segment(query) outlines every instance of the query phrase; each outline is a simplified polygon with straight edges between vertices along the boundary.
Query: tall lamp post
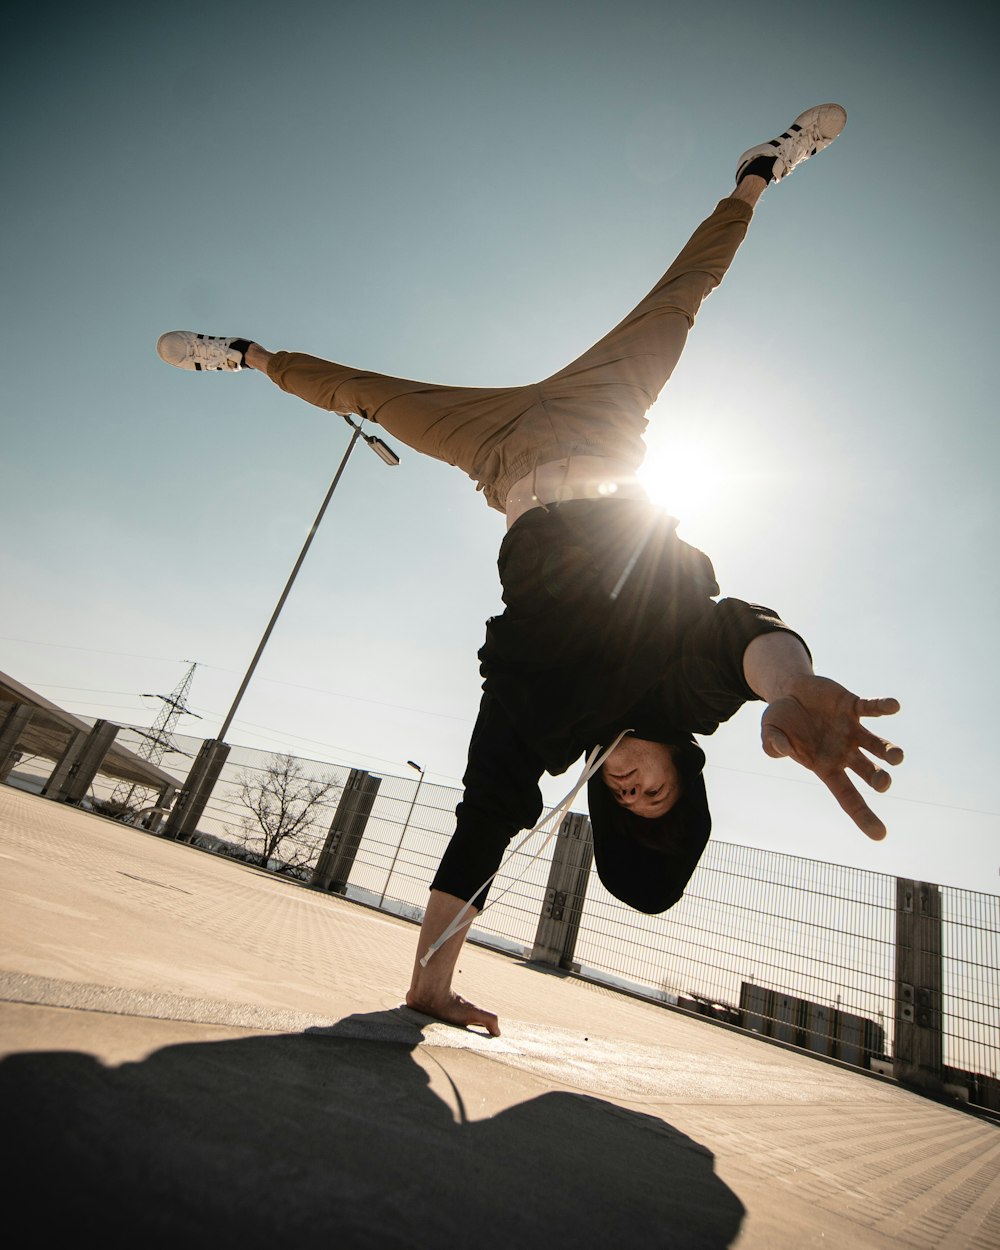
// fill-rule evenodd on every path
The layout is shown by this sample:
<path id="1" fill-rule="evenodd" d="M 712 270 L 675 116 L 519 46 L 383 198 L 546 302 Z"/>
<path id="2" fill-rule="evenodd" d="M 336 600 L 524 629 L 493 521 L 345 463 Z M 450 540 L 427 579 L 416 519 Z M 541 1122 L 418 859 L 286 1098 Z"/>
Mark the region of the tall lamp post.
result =
<path id="1" fill-rule="evenodd" d="M 215 739 L 204 743 L 190 771 L 184 788 L 169 816 L 164 829 L 165 836 L 182 839 L 193 835 L 230 750 L 225 738 L 271 634 L 350 457 L 360 437 L 389 467 L 399 466 L 399 458 L 391 447 L 382 440 L 364 432 L 362 426 L 349 415 L 341 413 L 342 418 L 353 428 L 353 434 L 301 549 L 234 699 Z"/>
<path id="2" fill-rule="evenodd" d="M 379 902 L 379 908 L 383 905 L 387 890 L 400 853 L 404 837 L 411 819 L 425 774 L 425 770 L 418 764 L 411 760 L 406 760 L 407 765 L 419 773 L 419 777 L 390 866 Z"/>

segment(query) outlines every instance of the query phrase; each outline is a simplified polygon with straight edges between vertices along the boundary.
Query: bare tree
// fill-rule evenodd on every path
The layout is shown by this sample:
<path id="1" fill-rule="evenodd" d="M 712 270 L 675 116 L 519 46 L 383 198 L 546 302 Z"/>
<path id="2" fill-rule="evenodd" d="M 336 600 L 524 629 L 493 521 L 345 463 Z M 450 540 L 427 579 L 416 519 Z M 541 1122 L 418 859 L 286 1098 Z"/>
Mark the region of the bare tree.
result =
<path id="1" fill-rule="evenodd" d="M 311 778 L 306 776 L 301 762 L 291 755 L 273 754 L 261 769 L 245 770 L 236 777 L 237 797 L 247 810 L 241 819 L 244 848 L 258 858 L 264 868 L 281 853 L 283 868 L 294 868 L 308 863 L 315 850 L 315 840 L 307 836 L 325 816 L 324 811 L 338 791 L 338 783 L 331 777 Z"/>

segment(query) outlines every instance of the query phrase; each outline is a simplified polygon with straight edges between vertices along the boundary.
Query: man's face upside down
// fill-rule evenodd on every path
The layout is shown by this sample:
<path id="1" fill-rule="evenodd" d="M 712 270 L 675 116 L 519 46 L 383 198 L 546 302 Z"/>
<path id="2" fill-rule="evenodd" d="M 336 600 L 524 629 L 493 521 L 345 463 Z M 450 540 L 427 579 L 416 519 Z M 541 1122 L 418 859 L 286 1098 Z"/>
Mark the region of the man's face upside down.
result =
<path id="1" fill-rule="evenodd" d="M 670 747 L 664 744 L 648 741 L 628 735 L 615 749 L 602 766 L 602 779 L 612 792 L 616 802 L 638 816 L 650 819 L 661 817 L 673 807 L 681 793 L 681 782 Z"/>

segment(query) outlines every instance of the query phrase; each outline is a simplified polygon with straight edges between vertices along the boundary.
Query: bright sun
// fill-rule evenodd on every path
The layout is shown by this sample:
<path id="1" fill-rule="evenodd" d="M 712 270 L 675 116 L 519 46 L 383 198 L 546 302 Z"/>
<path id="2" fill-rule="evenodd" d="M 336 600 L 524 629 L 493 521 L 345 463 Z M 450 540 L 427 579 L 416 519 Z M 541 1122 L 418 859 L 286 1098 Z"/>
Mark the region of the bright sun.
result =
<path id="1" fill-rule="evenodd" d="M 673 443 L 650 450 L 637 475 L 653 502 L 662 507 L 683 522 L 694 523 L 703 515 L 714 511 L 721 501 L 727 476 L 722 466 L 707 445 L 694 441 Z"/>

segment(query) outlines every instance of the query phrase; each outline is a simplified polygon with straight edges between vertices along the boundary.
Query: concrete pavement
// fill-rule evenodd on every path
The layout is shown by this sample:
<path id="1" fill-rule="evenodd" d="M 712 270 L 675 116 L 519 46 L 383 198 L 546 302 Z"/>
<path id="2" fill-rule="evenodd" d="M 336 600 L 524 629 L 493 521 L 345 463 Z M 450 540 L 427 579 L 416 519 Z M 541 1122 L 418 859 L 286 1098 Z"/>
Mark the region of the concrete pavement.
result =
<path id="1" fill-rule="evenodd" d="M 431 1247 L 458 1242 L 595 1247 L 946 1247 L 993 1250 L 1000 1244 L 1000 1127 L 982 1118 L 928 1101 L 895 1086 L 477 948 L 464 953 L 457 987 L 500 1014 L 504 1035 L 496 1040 L 429 1021 L 400 1006 L 416 939 L 414 926 L 240 865 L 0 786 L 0 1100 L 4 1112 L 8 1227 L 15 1206 L 29 1215 L 32 1242 L 60 1233 L 135 1240 L 139 1245 Z"/>

